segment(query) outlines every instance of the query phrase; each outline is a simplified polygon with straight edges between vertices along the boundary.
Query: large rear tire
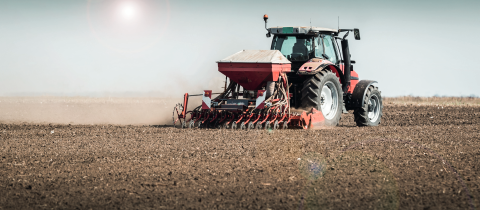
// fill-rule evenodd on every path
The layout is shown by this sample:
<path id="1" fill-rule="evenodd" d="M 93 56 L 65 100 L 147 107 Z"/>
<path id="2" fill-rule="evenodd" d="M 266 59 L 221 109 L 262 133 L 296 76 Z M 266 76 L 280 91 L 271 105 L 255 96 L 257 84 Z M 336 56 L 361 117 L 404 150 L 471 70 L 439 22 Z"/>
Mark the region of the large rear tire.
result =
<path id="1" fill-rule="evenodd" d="M 312 76 L 304 81 L 302 91 L 302 108 L 306 109 L 310 111 L 309 109 L 314 108 L 322 112 L 325 119 L 325 125 L 330 126 L 335 126 L 339 123 L 341 116 L 343 104 L 343 93 L 341 85 L 338 78 L 335 73 L 327 70 L 323 70 L 316 74 L 317 75 Z"/>
<path id="2" fill-rule="evenodd" d="M 359 126 L 376 126 L 380 124 L 382 115 L 383 107 L 381 93 L 378 89 L 378 87 L 370 86 L 369 87 L 366 93 L 363 106 L 354 110 L 354 119 L 358 127 Z"/>

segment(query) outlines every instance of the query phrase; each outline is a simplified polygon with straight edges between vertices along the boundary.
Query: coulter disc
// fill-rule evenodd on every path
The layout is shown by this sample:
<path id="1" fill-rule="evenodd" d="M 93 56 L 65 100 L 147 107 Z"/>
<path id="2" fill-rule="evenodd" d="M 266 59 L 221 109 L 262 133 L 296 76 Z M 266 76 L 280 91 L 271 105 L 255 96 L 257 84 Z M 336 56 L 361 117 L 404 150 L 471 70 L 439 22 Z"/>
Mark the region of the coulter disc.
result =
<path id="1" fill-rule="evenodd" d="M 251 130 L 255 129 L 255 126 L 253 122 L 249 122 L 247 128 L 247 130 Z"/>
<path id="2" fill-rule="evenodd" d="M 176 127 L 176 124 L 179 123 L 180 128 L 182 128 L 186 127 L 185 124 L 185 120 L 182 121 L 181 117 L 180 119 L 180 115 L 183 111 L 183 106 L 182 104 L 178 104 L 174 107 L 172 115 L 173 126 Z"/>
<path id="3" fill-rule="evenodd" d="M 241 131 L 242 130 L 246 130 L 247 127 L 245 123 L 246 122 L 242 122 L 240 126 Z"/>
<path id="4" fill-rule="evenodd" d="M 280 125 L 279 127 L 279 123 L 278 120 L 275 120 L 273 126 L 273 130 L 275 130 L 279 129 Z"/>

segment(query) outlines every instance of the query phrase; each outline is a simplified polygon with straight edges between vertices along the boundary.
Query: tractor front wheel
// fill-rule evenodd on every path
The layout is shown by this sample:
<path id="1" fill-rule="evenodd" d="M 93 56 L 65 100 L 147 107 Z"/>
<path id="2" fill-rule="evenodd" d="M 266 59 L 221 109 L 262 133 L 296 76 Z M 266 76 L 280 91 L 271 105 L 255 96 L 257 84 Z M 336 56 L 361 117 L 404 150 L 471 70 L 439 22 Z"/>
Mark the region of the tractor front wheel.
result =
<path id="1" fill-rule="evenodd" d="M 330 126 L 335 126 L 339 123 L 341 116 L 343 104 L 343 93 L 341 85 L 339 79 L 336 74 L 328 70 L 323 70 L 307 79 L 304 81 L 302 91 L 302 107 L 310 111 L 311 108 L 314 108 L 322 112 L 325 119 L 325 125 Z"/>
<path id="2" fill-rule="evenodd" d="M 380 124 L 382 115 L 383 107 L 381 93 L 378 89 L 378 87 L 370 86 L 367 91 L 365 97 L 363 106 L 355 109 L 354 112 L 354 119 L 358 127 L 359 126 L 376 126 Z"/>

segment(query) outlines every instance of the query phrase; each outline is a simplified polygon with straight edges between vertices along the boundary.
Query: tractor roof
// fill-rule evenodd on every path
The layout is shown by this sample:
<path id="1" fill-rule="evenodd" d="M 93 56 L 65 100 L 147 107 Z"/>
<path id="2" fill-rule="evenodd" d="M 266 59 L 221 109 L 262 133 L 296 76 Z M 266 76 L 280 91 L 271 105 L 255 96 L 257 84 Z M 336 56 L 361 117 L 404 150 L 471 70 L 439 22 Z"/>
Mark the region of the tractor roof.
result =
<path id="1" fill-rule="evenodd" d="M 272 27 L 268 29 L 269 32 L 273 34 L 307 34 L 311 31 L 316 32 L 329 32 L 338 33 L 338 31 L 337 29 L 333 29 L 317 27 L 302 26 L 286 27 L 282 26 L 278 26 L 276 27 Z"/>

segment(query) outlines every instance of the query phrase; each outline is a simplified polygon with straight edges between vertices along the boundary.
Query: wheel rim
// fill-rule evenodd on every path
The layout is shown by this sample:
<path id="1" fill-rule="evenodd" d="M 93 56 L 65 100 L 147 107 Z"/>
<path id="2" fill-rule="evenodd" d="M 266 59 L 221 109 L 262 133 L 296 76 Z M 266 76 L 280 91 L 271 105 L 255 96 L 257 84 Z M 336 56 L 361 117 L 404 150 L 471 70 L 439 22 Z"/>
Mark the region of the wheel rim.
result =
<path id="1" fill-rule="evenodd" d="M 376 95 L 372 95 L 370 99 L 369 98 L 368 107 L 368 117 L 370 121 L 371 122 L 375 122 L 378 120 L 380 113 L 380 106 L 378 97 Z"/>
<path id="2" fill-rule="evenodd" d="M 338 110 L 338 99 L 339 101 L 338 95 L 338 91 L 336 87 L 333 82 L 329 81 L 327 81 L 322 88 L 320 103 L 321 105 L 321 110 L 324 115 L 325 118 L 330 120 L 334 118 L 335 117 Z"/>

